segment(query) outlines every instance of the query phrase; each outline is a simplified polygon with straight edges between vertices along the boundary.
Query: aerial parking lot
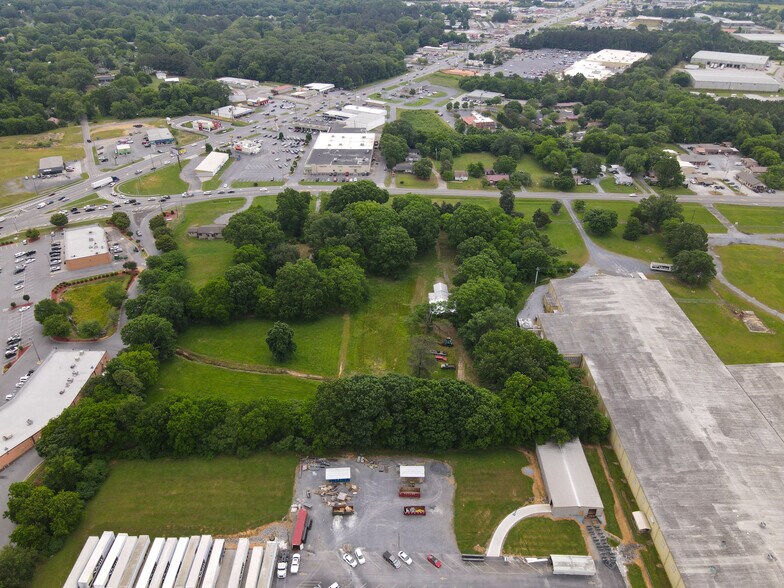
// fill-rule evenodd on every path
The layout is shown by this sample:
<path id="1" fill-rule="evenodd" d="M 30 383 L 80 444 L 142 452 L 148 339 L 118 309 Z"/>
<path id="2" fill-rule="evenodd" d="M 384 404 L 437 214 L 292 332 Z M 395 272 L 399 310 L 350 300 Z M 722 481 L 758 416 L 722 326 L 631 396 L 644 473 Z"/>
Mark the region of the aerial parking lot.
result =
<path id="1" fill-rule="evenodd" d="M 488 71 L 492 73 L 501 72 L 507 75 L 517 75 L 528 78 L 538 78 L 550 73 L 555 74 L 561 72 L 574 63 L 588 56 L 590 52 L 555 49 L 539 49 L 541 50 L 525 51 Z"/>

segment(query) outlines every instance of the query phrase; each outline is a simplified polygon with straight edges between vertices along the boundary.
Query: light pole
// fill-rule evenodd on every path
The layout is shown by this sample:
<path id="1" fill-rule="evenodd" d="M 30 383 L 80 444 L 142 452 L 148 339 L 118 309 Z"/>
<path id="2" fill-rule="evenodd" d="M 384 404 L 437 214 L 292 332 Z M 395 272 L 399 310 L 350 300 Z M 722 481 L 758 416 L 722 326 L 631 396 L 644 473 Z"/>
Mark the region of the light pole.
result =
<path id="1" fill-rule="evenodd" d="M 538 276 L 540 269 L 537 265 L 536 269 L 535 282 L 535 286 L 537 285 L 538 281 Z"/>

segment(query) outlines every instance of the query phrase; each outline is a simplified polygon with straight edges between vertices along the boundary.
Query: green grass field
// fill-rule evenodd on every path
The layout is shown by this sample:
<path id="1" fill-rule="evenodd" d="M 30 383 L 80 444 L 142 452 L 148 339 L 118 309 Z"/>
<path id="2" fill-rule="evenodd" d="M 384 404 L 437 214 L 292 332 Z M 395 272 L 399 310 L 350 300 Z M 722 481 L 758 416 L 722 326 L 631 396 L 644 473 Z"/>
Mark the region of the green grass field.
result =
<path id="1" fill-rule="evenodd" d="M 470 190 L 491 190 L 494 188 L 490 186 L 484 187 L 482 178 L 473 178 L 469 177 L 466 181 L 453 181 L 447 182 L 447 189 Z"/>
<path id="2" fill-rule="evenodd" d="M 219 188 L 222 184 L 221 178 L 224 172 L 236 161 L 233 157 L 229 157 L 229 158 L 215 175 L 214 177 L 206 181 L 202 181 L 202 190 L 215 190 Z"/>
<path id="3" fill-rule="evenodd" d="M 99 205 L 100 204 L 106 204 L 110 203 L 110 201 L 100 197 L 95 193 L 91 193 L 91 194 L 73 201 L 71 202 L 64 202 L 62 205 L 64 209 L 69 209 L 73 207 L 82 207 L 91 204 Z"/>
<path id="4" fill-rule="evenodd" d="M 314 395 L 319 382 L 285 375 L 265 374 L 236 371 L 175 358 L 162 365 L 158 382 L 148 396 L 148 402 L 155 402 L 172 395 L 182 395 L 194 398 L 222 398 L 228 401 L 248 401 L 263 397 L 283 400 L 309 398 Z"/>
<path id="5" fill-rule="evenodd" d="M 553 245 L 566 251 L 565 259 L 569 260 L 582 265 L 587 261 L 588 256 L 587 249 L 583 240 L 566 210 L 562 208 L 558 216 L 551 213 L 550 206 L 553 201 L 537 199 L 525 199 L 517 198 L 515 202 L 515 210 L 525 214 L 524 218 L 530 221 L 536 209 L 540 208 L 550 216 L 552 222 L 540 231 L 549 237 Z"/>
<path id="6" fill-rule="evenodd" d="M 532 155 L 525 154 L 518 164 L 517 170 L 528 172 L 531 176 L 533 181 L 533 185 L 525 189 L 532 191 L 546 190 L 539 185 L 542 179 L 551 174 L 541 166 Z M 550 191 L 553 189 L 546 189 Z"/>
<path id="7" fill-rule="evenodd" d="M 642 572 L 641 568 L 636 564 L 632 563 L 627 565 L 627 576 L 632 588 L 646 588 L 646 586 Z"/>
<path id="8" fill-rule="evenodd" d="M 748 233 L 784 233 L 784 208 L 776 207 L 763 207 L 721 204 L 717 204 L 716 208 L 732 222 L 736 224 L 737 228 L 743 232 Z"/>
<path id="9" fill-rule="evenodd" d="M 289 323 L 294 331 L 294 340 L 297 345 L 297 350 L 293 358 L 280 364 L 274 360 L 265 342 L 266 333 L 271 327 L 274 321 L 257 319 L 248 319 L 235 321 L 226 326 L 204 325 L 191 327 L 181 335 L 178 341 L 179 346 L 202 355 L 241 363 L 280 367 L 308 373 L 329 376 L 337 375 L 343 320 L 341 315 L 329 315 L 317 321 L 306 323 Z"/>
<path id="10" fill-rule="evenodd" d="M 459 89 L 459 82 L 462 78 L 459 76 L 447 74 L 440 72 L 436 72 L 417 79 L 418 82 L 428 82 L 434 85 L 455 89 Z"/>
<path id="11" fill-rule="evenodd" d="M 234 188 L 246 188 L 259 187 L 280 186 L 284 185 L 285 181 L 235 181 L 230 184 Z"/>
<path id="12" fill-rule="evenodd" d="M 228 198 L 192 204 L 185 206 L 182 212 L 182 216 L 174 228 L 174 236 L 181 250 L 187 255 L 188 263 L 186 277 L 198 288 L 202 286 L 210 279 L 223 273 L 231 264 L 231 260 L 234 250 L 233 246 L 221 240 L 200 240 L 187 237 L 187 229 L 191 226 L 197 226 L 212 223 L 220 215 L 240 208 L 244 202 L 244 198 Z"/>
<path id="13" fill-rule="evenodd" d="M 74 321 L 77 325 L 90 320 L 97 320 L 107 329 L 113 331 L 113 325 L 109 324 L 111 311 L 114 310 L 103 297 L 103 292 L 106 286 L 112 283 L 119 283 L 126 285 L 130 278 L 124 274 L 68 288 L 62 298 L 72 304 L 74 308 L 72 315 Z"/>
<path id="14" fill-rule="evenodd" d="M 447 454 L 444 458 L 453 468 L 456 485 L 455 493 L 454 526 L 457 543 L 461 553 L 483 553 L 492 533 L 503 518 L 514 510 L 524 505 L 532 496 L 532 479 L 524 475 L 521 470 L 529 464 L 525 455 L 512 449 L 496 449 L 479 452 L 459 452 Z"/>
<path id="15" fill-rule="evenodd" d="M 739 298 L 726 287 L 715 281 L 709 287 L 695 288 L 684 285 L 671 276 L 657 276 L 701 334 L 724 363 L 731 364 L 763 363 L 780 361 L 784 353 L 784 322 L 757 309 L 745 301 Z M 737 315 L 742 310 L 754 310 L 762 322 L 774 332 L 771 333 L 751 333 Z"/>
<path id="16" fill-rule="evenodd" d="M 172 164 L 145 175 L 141 175 L 136 178 L 120 184 L 117 189 L 120 192 L 130 195 L 147 196 L 173 194 L 180 194 L 188 189 L 188 184 L 180 179 L 180 170 L 178 165 Z"/>
<path id="17" fill-rule="evenodd" d="M 205 139 L 205 137 L 199 134 L 181 130 L 181 129 L 172 128 L 171 131 L 175 138 L 177 146 L 185 146 L 196 142 Z M 234 124 L 245 126 L 248 123 L 240 123 L 236 120 Z"/>
<path id="18" fill-rule="evenodd" d="M 424 190 L 436 188 L 438 185 L 438 181 L 434 172 L 428 180 L 422 180 L 411 174 L 398 173 L 395 177 L 395 185 L 399 188 L 405 188 L 415 190 Z"/>
<path id="19" fill-rule="evenodd" d="M 464 153 L 453 159 L 453 169 L 466 171 L 469 164 L 479 162 L 483 164 L 485 170 L 489 170 L 493 168 L 496 158 L 492 153 L 486 152 L 480 152 L 476 153 Z"/>
<path id="20" fill-rule="evenodd" d="M 716 248 L 716 252 L 722 262 L 724 274 L 731 283 L 761 302 L 778 311 L 784 311 L 784 250 L 772 247 L 748 245 L 732 245 Z"/>
<path id="21" fill-rule="evenodd" d="M 428 105 L 432 102 L 431 98 L 424 97 L 405 103 L 405 106 L 414 107 L 420 107 Z"/>
<path id="22" fill-rule="evenodd" d="M 238 533 L 281 519 L 287 513 L 291 500 L 297 457 L 287 454 L 259 453 L 245 459 L 226 457 L 203 459 L 124 461 L 113 464 L 108 478 L 95 498 L 89 502 L 79 526 L 67 539 L 63 549 L 39 568 L 32 585 L 38 588 L 61 588 L 88 536 L 111 530 L 132 535 L 169 536 L 186 536 L 205 533 L 221 535 Z"/>
<path id="23" fill-rule="evenodd" d="M 532 517 L 521 521 L 511 529 L 506 539 L 503 550 L 506 554 L 522 556 L 547 556 L 551 554 L 582 555 L 588 555 L 587 548 L 578 522 L 570 520 L 555 520 L 539 517 Z"/>
<path id="24" fill-rule="evenodd" d="M 585 455 L 598 489 L 604 508 L 604 514 L 606 522 L 606 530 L 617 537 L 622 537 L 621 530 L 616 517 L 614 509 L 615 502 L 613 494 L 600 460 L 598 448 L 592 447 L 584 446 Z"/>
<path id="25" fill-rule="evenodd" d="M 635 185 L 625 186 L 616 184 L 614 177 L 606 177 L 599 181 L 600 186 L 608 193 L 619 194 L 632 194 L 637 192 L 637 188 Z"/>
<path id="26" fill-rule="evenodd" d="M 420 131 L 427 135 L 437 131 L 447 130 L 452 131 L 451 127 L 446 123 L 432 110 L 408 110 L 398 109 L 398 118 L 405 120 L 412 124 L 415 131 Z"/>
<path id="27" fill-rule="evenodd" d="M 39 158 L 61 155 L 65 161 L 81 160 L 85 155 L 82 143 L 81 127 L 72 126 L 34 135 L 20 135 L 0 137 L 0 202 L 0 206 L 8 206 L 35 197 L 23 184 L 24 176 L 37 174 Z M 39 183 L 39 191 L 43 189 Z"/>

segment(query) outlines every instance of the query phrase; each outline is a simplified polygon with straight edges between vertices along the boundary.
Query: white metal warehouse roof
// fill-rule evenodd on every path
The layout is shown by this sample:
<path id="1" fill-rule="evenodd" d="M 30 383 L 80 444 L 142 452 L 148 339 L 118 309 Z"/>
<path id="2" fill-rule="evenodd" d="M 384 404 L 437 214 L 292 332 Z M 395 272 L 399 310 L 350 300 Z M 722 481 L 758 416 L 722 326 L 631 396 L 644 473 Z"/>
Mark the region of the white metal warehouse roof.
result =
<path id="1" fill-rule="evenodd" d="M 229 155 L 225 153 L 216 151 L 213 151 L 206 156 L 204 160 L 195 168 L 195 172 L 201 172 L 214 174 L 218 172 L 221 168 L 229 159 Z"/>
<path id="2" fill-rule="evenodd" d="M 691 60 L 698 59 L 707 60 L 717 62 L 735 63 L 753 65 L 764 65 L 771 59 L 765 55 L 758 55 L 726 52 L 708 51 L 703 50 L 696 53 L 692 56 Z"/>
<path id="3" fill-rule="evenodd" d="M 686 71 L 695 81 L 706 82 L 728 82 L 764 84 L 779 84 L 779 82 L 769 75 L 761 71 L 751 70 L 725 69 L 691 69 Z"/>
<path id="4" fill-rule="evenodd" d="M 342 467 L 338 468 L 326 468 L 325 472 L 327 481 L 350 480 L 351 476 L 351 471 L 350 467 Z"/>
<path id="5" fill-rule="evenodd" d="M 552 563 L 554 575 L 568 575 L 591 576 L 596 575 L 596 570 L 594 560 L 589 556 L 563 555 L 549 555 Z"/>
<path id="6" fill-rule="evenodd" d="M 422 465 L 416 466 L 412 466 L 400 465 L 400 478 L 425 478 L 425 467 Z"/>
<path id="7" fill-rule="evenodd" d="M 547 486 L 546 490 L 554 508 L 576 506 L 581 507 L 602 509 L 603 505 L 594 479 L 579 440 L 574 439 L 561 446 L 551 442 L 543 445 L 537 445 L 536 451 L 543 477 Z"/>

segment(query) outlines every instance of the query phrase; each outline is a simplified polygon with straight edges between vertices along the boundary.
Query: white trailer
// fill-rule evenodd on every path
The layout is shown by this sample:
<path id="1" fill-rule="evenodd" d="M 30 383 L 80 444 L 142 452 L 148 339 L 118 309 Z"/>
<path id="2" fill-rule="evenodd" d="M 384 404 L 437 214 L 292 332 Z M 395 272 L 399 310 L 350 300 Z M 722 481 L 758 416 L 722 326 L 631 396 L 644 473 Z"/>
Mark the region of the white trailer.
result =
<path id="1" fill-rule="evenodd" d="M 182 537 L 178 539 L 171 561 L 162 583 L 162 588 L 173 588 L 176 579 L 179 573 L 190 539 L 189 537 Z"/>
<path id="2" fill-rule="evenodd" d="M 244 588 L 256 588 L 261 568 L 263 557 L 263 548 L 259 546 L 252 548 L 250 559 L 247 569 L 246 578 Z"/>
<path id="3" fill-rule="evenodd" d="M 78 588 L 78 580 L 85 568 L 87 563 L 94 551 L 99 541 L 99 536 L 91 536 L 87 538 L 84 546 L 62 588 Z"/>
<path id="4" fill-rule="evenodd" d="M 202 588 L 215 588 L 218 578 L 225 549 L 225 539 L 216 539 L 213 545 L 205 572 L 203 577 Z"/>
<path id="5" fill-rule="evenodd" d="M 240 583 L 243 577 L 249 549 L 249 541 L 246 537 L 239 540 L 227 586 L 227 588 L 240 588 Z"/>
<path id="6" fill-rule="evenodd" d="M 99 570 L 110 549 L 115 537 L 114 533 L 110 531 L 105 531 L 101 536 L 95 549 L 78 580 L 78 588 L 91 588 Z"/>
<path id="7" fill-rule="evenodd" d="M 92 189 L 98 189 L 107 186 L 111 183 L 112 183 L 113 179 L 110 175 L 109 177 L 103 178 L 92 183 L 91 185 Z"/>
<path id="8" fill-rule="evenodd" d="M 119 533 L 116 537 L 105 559 L 104 560 L 93 584 L 94 588 L 105 588 L 108 582 L 110 577 L 114 571 L 118 558 L 128 538 L 128 533 Z"/>
<path id="9" fill-rule="evenodd" d="M 149 584 L 149 588 L 161 588 L 164 579 L 178 542 L 178 538 L 167 538 L 156 567 Z"/>
<path id="10" fill-rule="evenodd" d="M 189 573 L 183 588 L 198 588 L 200 582 L 204 574 L 207 565 L 208 559 L 213 542 L 212 535 L 202 535 L 193 559 Z"/>
<path id="11" fill-rule="evenodd" d="M 201 537 L 199 536 L 191 536 L 187 544 L 181 565 L 174 582 L 174 588 L 184 588 L 186 581 L 189 576 L 190 572 Z"/>
<path id="12" fill-rule="evenodd" d="M 268 541 L 265 550 L 262 567 L 257 585 L 258 588 L 271 588 L 274 579 L 276 567 L 278 549 L 278 545 L 277 541 Z"/>
<path id="13" fill-rule="evenodd" d="M 136 535 L 127 537 L 124 545 L 117 558 L 114 569 L 109 579 L 105 585 L 105 588 L 117 588 L 119 581 L 128 565 L 131 556 L 138 538 Z"/>
<path id="14" fill-rule="evenodd" d="M 155 538 L 152 544 L 150 551 L 145 560 L 142 568 L 135 585 L 135 588 L 148 588 L 150 581 L 164 548 L 166 539 L 164 538 Z"/>
<path id="15" fill-rule="evenodd" d="M 149 536 L 143 535 L 136 538 L 130 537 L 118 561 L 118 567 L 109 582 L 106 588 L 132 588 L 142 567 L 150 542 Z M 126 556 L 127 552 L 127 557 L 123 570 L 119 567 Z"/>

